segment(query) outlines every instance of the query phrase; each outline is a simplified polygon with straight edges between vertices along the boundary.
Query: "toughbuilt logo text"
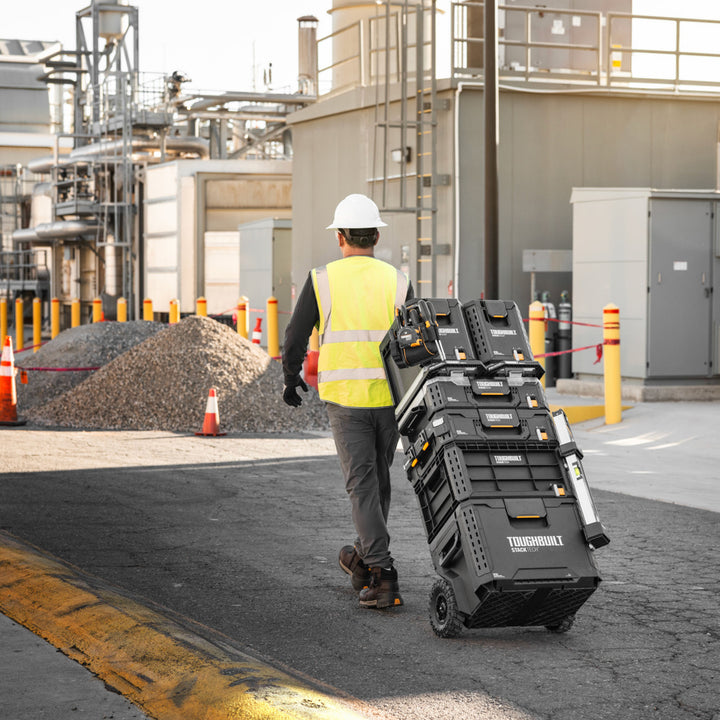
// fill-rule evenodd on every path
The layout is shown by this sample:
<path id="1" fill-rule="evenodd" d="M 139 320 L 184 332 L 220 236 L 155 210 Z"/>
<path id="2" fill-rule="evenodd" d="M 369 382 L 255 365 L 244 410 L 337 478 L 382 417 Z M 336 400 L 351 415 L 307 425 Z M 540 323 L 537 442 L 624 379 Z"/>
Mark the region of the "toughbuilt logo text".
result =
<path id="1" fill-rule="evenodd" d="M 506 536 L 512 552 L 516 553 L 521 552 L 536 552 L 541 548 L 547 548 L 560 547 L 564 545 L 563 540 L 561 535 L 538 535 L 534 536 Z"/>

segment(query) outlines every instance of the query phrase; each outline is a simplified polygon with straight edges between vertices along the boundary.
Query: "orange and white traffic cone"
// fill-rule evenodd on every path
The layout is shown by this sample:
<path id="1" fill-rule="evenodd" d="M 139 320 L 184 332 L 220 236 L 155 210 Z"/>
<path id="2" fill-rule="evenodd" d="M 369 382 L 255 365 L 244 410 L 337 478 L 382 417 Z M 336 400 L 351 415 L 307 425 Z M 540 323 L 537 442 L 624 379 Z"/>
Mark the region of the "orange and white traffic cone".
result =
<path id="1" fill-rule="evenodd" d="M 261 326 L 262 318 L 258 316 L 255 327 L 252 333 L 252 343 L 259 345 L 261 344 L 262 332 Z"/>
<path id="2" fill-rule="evenodd" d="M 197 436 L 223 436 L 227 433 L 219 433 L 219 416 L 216 390 L 212 387 L 209 392 L 202 431 L 194 433 Z"/>
<path id="3" fill-rule="evenodd" d="M 0 362 L 0 425 L 24 425 L 26 421 L 22 420 L 18 420 L 17 409 L 17 397 L 15 381 L 15 370 L 11 336 L 7 335 L 5 341 Z"/>

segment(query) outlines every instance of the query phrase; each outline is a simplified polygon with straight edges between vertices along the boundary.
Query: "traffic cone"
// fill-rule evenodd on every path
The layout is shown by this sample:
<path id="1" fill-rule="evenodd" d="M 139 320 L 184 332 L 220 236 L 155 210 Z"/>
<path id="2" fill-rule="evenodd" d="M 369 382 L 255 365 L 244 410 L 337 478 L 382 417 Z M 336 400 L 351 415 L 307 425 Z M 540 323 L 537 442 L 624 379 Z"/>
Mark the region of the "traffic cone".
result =
<path id="1" fill-rule="evenodd" d="M 0 362 L 0 425 L 9 425 L 13 426 L 24 425 L 26 421 L 22 420 L 18 420 L 17 411 L 17 397 L 15 381 L 15 373 L 14 360 L 11 337 L 7 335 L 5 341 Z"/>
<path id="2" fill-rule="evenodd" d="M 258 316 L 255 327 L 252 334 L 252 343 L 259 345 L 261 344 L 262 333 L 261 326 L 262 318 Z"/>
<path id="3" fill-rule="evenodd" d="M 219 433 L 219 416 L 216 390 L 212 387 L 209 392 L 202 431 L 194 433 L 197 436 L 223 436 L 227 433 Z"/>

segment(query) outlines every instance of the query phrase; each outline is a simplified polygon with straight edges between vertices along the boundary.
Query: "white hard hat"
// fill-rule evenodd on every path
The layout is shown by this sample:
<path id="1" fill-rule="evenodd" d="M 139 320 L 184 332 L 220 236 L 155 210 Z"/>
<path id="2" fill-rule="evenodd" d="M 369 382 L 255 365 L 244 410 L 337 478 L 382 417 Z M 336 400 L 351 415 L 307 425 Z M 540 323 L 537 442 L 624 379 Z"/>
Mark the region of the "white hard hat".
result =
<path id="1" fill-rule="evenodd" d="M 374 201 L 362 194 L 355 193 L 347 196 L 337 205 L 332 223 L 325 229 L 353 229 L 387 227 L 386 223 L 381 220 L 378 208 Z"/>

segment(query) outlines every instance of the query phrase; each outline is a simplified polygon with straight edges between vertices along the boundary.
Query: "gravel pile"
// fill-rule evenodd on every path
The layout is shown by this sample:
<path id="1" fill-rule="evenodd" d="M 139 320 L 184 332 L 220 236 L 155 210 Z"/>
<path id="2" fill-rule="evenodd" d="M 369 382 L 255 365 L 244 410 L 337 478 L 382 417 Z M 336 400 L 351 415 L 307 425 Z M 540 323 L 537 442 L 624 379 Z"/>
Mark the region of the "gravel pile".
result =
<path id="1" fill-rule="evenodd" d="M 329 426 L 324 406 L 313 389 L 304 395 L 301 408 L 289 408 L 282 400 L 283 378 L 281 364 L 271 359 L 267 353 L 226 326 L 206 317 L 190 316 L 179 323 L 166 327 L 109 362 L 81 383 L 50 402 L 22 413 L 29 421 L 42 425 L 99 429 L 146 429 L 188 432 L 196 432 L 202 428 L 209 389 L 217 388 L 220 430 L 224 432 L 292 432 L 308 430 L 327 430 Z"/>
<path id="2" fill-rule="evenodd" d="M 18 368 L 56 368 L 101 367 L 166 327 L 163 323 L 140 321 L 127 322 L 102 322 L 78 326 L 59 333 L 54 339 L 40 347 L 37 352 L 28 351 L 17 353 L 15 359 Z M 27 410 L 47 403 L 79 384 L 92 375 L 92 371 L 29 371 L 27 385 L 17 382 L 18 407 L 22 414 Z"/>

